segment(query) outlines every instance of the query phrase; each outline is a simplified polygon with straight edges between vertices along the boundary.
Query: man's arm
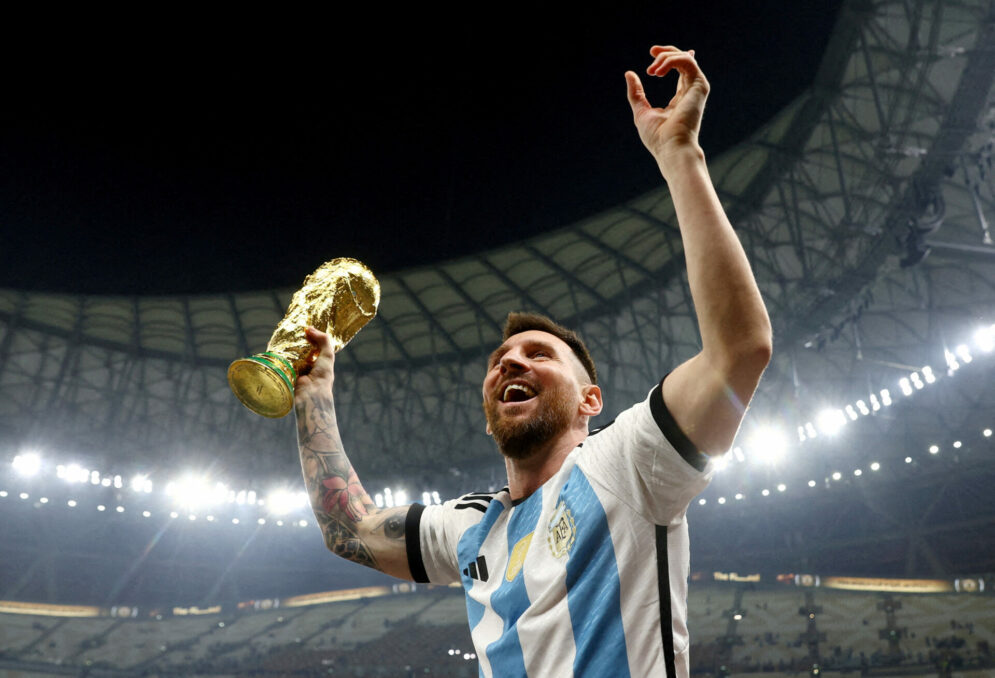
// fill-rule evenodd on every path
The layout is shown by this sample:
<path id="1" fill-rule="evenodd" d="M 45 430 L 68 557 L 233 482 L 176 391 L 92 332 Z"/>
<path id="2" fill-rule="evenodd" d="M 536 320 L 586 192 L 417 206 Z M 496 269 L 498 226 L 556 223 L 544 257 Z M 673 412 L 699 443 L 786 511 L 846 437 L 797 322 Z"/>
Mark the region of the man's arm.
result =
<path id="1" fill-rule="evenodd" d="M 626 72 L 629 100 L 641 140 L 652 153 L 670 189 L 682 237 L 687 266 L 689 284 L 701 332 L 702 352 L 676 368 L 663 383 L 663 398 L 679 427 L 701 451 L 712 455 L 725 453 L 731 446 L 747 406 L 771 357 L 772 337 L 770 321 L 744 251 L 722 207 L 709 176 L 702 151 L 697 139 L 709 85 L 692 52 L 657 46 L 649 50 L 654 59 L 646 73 L 660 78 L 675 69 L 679 75 L 676 93 L 665 108 L 652 108 L 636 73 Z"/>
<path id="2" fill-rule="evenodd" d="M 363 487 L 343 448 L 337 425 L 332 394 L 334 367 L 334 352 L 327 334 L 308 328 L 308 340 L 319 349 L 320 355 L 311 371 L 297 380 L 295 400 L 300 458 L 308 495 L 327 548 L 341 557 L 400 578 L 411 580 L 406 551 L 405 522 L 408 506 L 382 510 L 377 508 Z"/>

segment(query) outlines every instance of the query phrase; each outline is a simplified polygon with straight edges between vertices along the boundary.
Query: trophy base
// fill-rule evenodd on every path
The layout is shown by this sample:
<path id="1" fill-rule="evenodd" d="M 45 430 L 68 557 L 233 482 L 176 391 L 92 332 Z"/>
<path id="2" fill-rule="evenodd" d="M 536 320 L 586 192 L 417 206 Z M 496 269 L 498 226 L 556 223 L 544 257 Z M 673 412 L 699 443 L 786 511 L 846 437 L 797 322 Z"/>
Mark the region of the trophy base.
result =
<path id="1" fill-rule="evenodd" d="M 292 365 L 281 357 L 271 353 L 263 353 L 234 361 L 228 368 L 227 377 L 231 389 L 236 396 L 247 408 L 260 415 L 271 418 L 280 418 L 289 413 L 293 406 L 296 375 Z"/>

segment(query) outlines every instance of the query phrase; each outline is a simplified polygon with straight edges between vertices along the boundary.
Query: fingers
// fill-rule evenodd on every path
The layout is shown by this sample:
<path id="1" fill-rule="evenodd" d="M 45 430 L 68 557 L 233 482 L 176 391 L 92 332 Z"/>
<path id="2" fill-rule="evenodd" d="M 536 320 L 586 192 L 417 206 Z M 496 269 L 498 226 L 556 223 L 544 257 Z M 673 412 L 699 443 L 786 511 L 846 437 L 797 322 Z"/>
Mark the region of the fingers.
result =
<path id="1" fill-rule="evenodd" d="M 320 350 L 323 350 L 330 347 L 331 340 L 328 334 L 310 326 L 306 328 L 306 338 L 310 343 Z"/>
<path id="2" fill-rule="evenodd" d="M 666 49 L 659 53 L 647 69 L 649 75 L 661 77 L 675 69 L 683 75 L 694 77 L 702 73 L 695 59 L 693 50 L 686 52 L 674 49 Z"/>
<path id="3" fill-rule="evenodd" d="M 637 74 L 628 70 L 625 74 L 627 85 L 627 97 L 634 114 L 638 114 L 642 110 L 652 108 L 645 95 L 645 91 L 641 82 Z"/>

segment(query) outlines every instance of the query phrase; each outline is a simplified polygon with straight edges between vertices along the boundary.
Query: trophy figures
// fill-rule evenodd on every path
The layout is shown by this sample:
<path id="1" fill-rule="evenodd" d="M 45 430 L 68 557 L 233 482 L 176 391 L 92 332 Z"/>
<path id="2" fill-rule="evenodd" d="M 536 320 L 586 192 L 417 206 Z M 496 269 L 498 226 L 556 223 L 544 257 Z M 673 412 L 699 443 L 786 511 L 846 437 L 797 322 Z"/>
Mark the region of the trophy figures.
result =
<path id="1" fill-rule="evenodd" d="M 295 293 L 284 317 L 271 337 L 265 352 L 234 361 L 229 367 L 227 375 L 229 384 L 236 397 L 249 409 L 263 416 L 274 418 L 285 416 L 293 407 L 296 378 L 310 369 L 317 357 L 317 352 L 306 339 L 305 330 L 309 325 L 330 334 L 336 352 L 348 343 L 356 333 L 376 315 L 380 299 L 380 285 L 371 271 L 356 259 L 338 258 L 324 264 L 306 278 L 302 287 Z"/>

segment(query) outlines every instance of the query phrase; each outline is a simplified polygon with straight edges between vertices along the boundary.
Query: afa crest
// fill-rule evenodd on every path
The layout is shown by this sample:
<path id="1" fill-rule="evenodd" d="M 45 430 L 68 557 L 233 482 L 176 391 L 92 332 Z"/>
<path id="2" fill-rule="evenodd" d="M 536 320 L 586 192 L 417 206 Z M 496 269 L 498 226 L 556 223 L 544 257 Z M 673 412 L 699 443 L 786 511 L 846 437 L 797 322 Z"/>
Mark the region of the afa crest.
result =
<path id="1" fill-rule="evenodd" d="M 576 535 L 576 529 L 574 519 L 570 510 L 566 507 L 565 502 L 561 500 L 557 506 L 549 522 L 548 528 L 547 539 L 550 550 L 554 557 L 560 558 L 568 554 L 575 541 Z"/>

